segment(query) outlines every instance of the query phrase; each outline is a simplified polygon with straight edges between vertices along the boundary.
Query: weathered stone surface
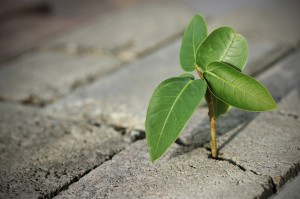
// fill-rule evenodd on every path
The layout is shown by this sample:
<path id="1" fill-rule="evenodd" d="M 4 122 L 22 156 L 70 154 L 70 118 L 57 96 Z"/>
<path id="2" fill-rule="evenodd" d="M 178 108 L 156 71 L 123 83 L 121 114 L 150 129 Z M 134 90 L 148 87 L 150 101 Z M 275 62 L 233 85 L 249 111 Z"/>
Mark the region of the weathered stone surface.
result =
<path id="1" fill-rule="evenodd" d="M 112 161 L 108 161 L 85 176 L 75 183 L 70 186 L 68 190 L 60 193 L 56 198 L 153 198 L 253 198 L 270 195 L 272 191 L 272 186 L 269 178 L 265 176 L 259 176 L 247 171 L 243 171 L 236 166 L 225 161 L 212 160 L 208 158 L 208 151 L 202 148 L 189 151 L 182 147 L 173 146 L 162 159 L 153 164 L 149 163 L 149 158 L 145 141 L 138 141 L 132 145 L 126 150 L 113 157 Z"/>
<path id="2" fill-rule="evenodd" d="M 61 121 L 55 118 L 46 116 L 42 114 L 36 109 L 30 108 L 26 108 L 16 105 L 4 104 L 0 104 L 0 186 L 0 198 L 29 198 L 50 197 L 52 196 L 97 166 L 109 159 L 115 154 L 122 150 L 128 145 L 121 133 L 100 124 L 95 125 L 81 122 Z"/>
<path id="3" fill-rule="evenodd" d="M 7 100 L 17 101 L 37 105 L 43 105 L 56 100 L 69 92 L 73 89 L 84 83 L 91 81 L 95 78 L 115 69 L 118 63 L 117 60 L 109 56 L 100 58 L 92 57 L 74 56 L 66 54 L 62 54 L 57 52 L 37 52 L 26 55 L 1 68 L 0 69 L 0 98 Z"/>
<path id="4" fill-rule="evenodd" d="M 300 176 L 297 176 L 296 178 L 292 180 L 284 186 L 282 190 L 276 195 L 273 196 L 272 199 L 288 199 L 286 198 L 293 199 L 299 199 L 300 197 L 300 188 L 299 190 L 300 184 Z"/>
<path id="5" fill-rule="evenodd" d="M 111 123 L 127 126 L 133 126 L 139 129 L 144 129 L 144 123 L 143 119 L 147 108 L 147 104 L 154 89 L 161 81 L 167 78 L 180 75 L 183 72 L 178 64 L 178 54 L 180 46 L 180 42 L 177 42 L 139 61 L 132 64 L 124 69 L 103 78 L 84 88 L 77 91 L 47 109 L 52 109 L 56 107 L 60 108 L 65 105 L 71 106 L 69 109 L 72 109 L 72 101 L 77 105 L 85 102 L 86 101 L 90 102 L 90 99 L 98 100 L 99 102 L 94 108 L 96 112 L 110 115 L 106 117 L 115 120 Z"/>
<path id="6" fill-rule="evenodd" d="M 99 54 L 104 53 L 110 53 L 116 55 L 123 60 L 129 60 L 150 50 L 153 50 L 161 44 L 177 37 L 182 34 L 187 24 L 194 13 L 184 4 L 179 1 L 160 1 L 159 3 L 154 1 L 149 1 L 118 12 L 112 12 L 110 15 L 104 16 L 77 30 L 71 32 L 50 42 L 48 48 L 60 48 L 68 51 L 68 46 L 72 45 L 79 49 L 82 48 L 88 48 Z"/>

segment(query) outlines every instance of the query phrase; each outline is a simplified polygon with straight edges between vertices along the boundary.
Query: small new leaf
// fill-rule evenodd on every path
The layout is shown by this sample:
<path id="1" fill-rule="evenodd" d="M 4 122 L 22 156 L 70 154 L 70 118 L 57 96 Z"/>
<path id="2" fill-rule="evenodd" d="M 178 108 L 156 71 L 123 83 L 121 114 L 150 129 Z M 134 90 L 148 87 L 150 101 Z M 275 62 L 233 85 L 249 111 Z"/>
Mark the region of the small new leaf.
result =
<path id="1" fill-rule="evenodd" d="M 205 20 L 202 16 L 198 15 L 195 15 L 189 24 L 184 34 L 181 46 L 180 53 L 180 63 L 183 69 L 184 70 L 190 72 L 194 70 L 195 69 L 194 65 L 196 62 L 196 52 L 202 42 L 207 36 L 207 26 Z"/>
<path id="2" fill-rule="evenodd" d="M 273 99 L 271 95 L 268 91 L 263 85 L 253 78 L 244 74 L 229 66 L 224 63 L 218 62 L 213 62 L 207 67 L 210 69 L 204 72 L 204 77 L 208 83 L 209 87 L 211 91 L 215 96 L 223 101 L 228 104 L 244 110 L 253 111 L 264 111 L 271 110 L 277 108 L 277 106 Z"/>
<path id="3" fill-rule="evenodd" d="M 193 113 L 199 105 L 205 94 L 207 88 L 206 81 L 199 79 L 193 80 L 189 77 L 175 77 L 163 81 L 155 90 L 150 100 L 147 112 L 145 125 L 146 131 L 146 137 L 151 160 L 152 162 L 161 157 L 170 146 L 178 137 Z"/>

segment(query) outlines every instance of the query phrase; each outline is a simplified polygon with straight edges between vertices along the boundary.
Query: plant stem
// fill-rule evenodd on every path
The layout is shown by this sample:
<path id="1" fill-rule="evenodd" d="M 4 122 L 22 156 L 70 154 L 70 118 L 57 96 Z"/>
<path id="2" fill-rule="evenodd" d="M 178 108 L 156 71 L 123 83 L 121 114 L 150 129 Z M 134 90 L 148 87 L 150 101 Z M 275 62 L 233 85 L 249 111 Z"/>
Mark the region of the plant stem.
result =
<path id="1" fill-rule="evenodd" d="M 210 120 L 211 138 L 211 152 L 212 158 L 217 159 L 218 154 L 217 153 L 217 149 L 216 132 L 216 119 L 214 113 L 214 107 L 212 99 L 212 94 L 209 89 L 207 89 L 205 97 L 208 104 L 209 112 L 208 110 L 208 115 Z M 202 72 L 199 69 L 195 64 L 195 66 L 196 70 L 200 78 L 204 80 Z"/>
<path id="2" fill-rule="evenodd" d="M 206 97 L 206 102 L 207 100 L 209 110 L 208 113 L 210 121 L 211 137 L 211 152 L 212 158 L 216 159 L 218 155 L 217 153 L 217 149 L 216 132 L 216 119 L 214 113 L 214 108 L 212 98 L 212 94 L 209 89 L 207 89 L 205 97 Z"/>

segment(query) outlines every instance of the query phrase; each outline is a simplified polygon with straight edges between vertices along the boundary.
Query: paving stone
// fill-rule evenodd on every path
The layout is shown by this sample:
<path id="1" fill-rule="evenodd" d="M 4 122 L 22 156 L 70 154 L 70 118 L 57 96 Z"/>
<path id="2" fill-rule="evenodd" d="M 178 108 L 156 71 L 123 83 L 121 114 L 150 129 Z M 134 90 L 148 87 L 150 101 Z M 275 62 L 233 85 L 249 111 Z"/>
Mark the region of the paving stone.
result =
<path id="1" fill-rule="evenodd" d="M 225 161 L 220 161 L 209 159 L 207 150 L 200 148 L 190 151 L 182 151 L 186 149 L 174 145 L 168 152 L 165 157 L 154 164 L 149 163 L 149 157 L 145 140 L 133 144 L 126 150 L 113 157 L 111 161 L 108 161 L 88 174 L 72 185 L 67 190 L 60 193 L 56 198 L 155 198 L 253 198 L 266 197 L 272 193 L 272 185 L 269 177 L 255 175 L 251 172 L 243 171 L 236 166 Z"/>
<path id="2" fill-rule="evenodd" d="M 297 177 L 285 185 L 281 191 L 276 195 L 273 196 L 272 199 L 288 199 L 286 198 L 293 199 L 299 199 L 300 197 L 300 188 L 299 190 L 300 184 L 300 176 L 297 176 Z"/>
<path id="3" fill-rule="evenodd" d="M 0 198 L 36 198 L 45 197 L 49 198 L 96 167 L 109 159 L 115 154 L 122 150 L 128 145 L 121 133 L 116 131 L 111 128 L 101 124 L 95 125 L 90 123 L 63 121 L 42 114 L 36 109 L 28 107 L 22 107 L 18 105 L 0 103 L 0 163 Z"/>
<path id="4" fill-rule="evenodd" d="M 111 53 L 116 55 L 120 58 L 124 60 L 132 59 L 139 55 L 146 54 L 149 50 L 154 49 L 159 46 L 159 45 L 175 38 L 182 34 L 187 24 L 194 13 L 190 12 L 190 9 L 179 1 L 160 1 L 159 3 L 155 1 L 147 2 L 136 5 L 118 12 L 113 12 L 109 15 L 96 19 L 89 24 L 75 31 L 70 32 L 61 37 L 49 42 L 48 48 L 56 48 L 58 47 L 67 51 L 69 45 L 75 46 L 78 48 L 89 48 L 97 52 Z"/>
<path id="5" fill-rule="evenodd" d="M 0 98 L 7 100 L 16 101 L 36 105 L 42 105 L 54 101 L 68 93 L 75 88 L 84 83 L 92 81 L 95 78 L 115 69 L 118 65 L 118 61 L 115 59 L 109 56 L 98 58 L 90 56 L 90 57 L 75 56 L 56 52 L 35 52 L 27 55 L 6 65 L 5 67 L 0 68 Z"/>
<path id="6" fill-rule="evenodd" d="M 65 18 L 51 17 L 43 15 L 34 14 L 30 15 L 23 15 L 14 17 L 1 21 L 0 30 L 0 42 L 3 47 L 0 50 L 0 59 L 1 65 L 7 61 L 35 47 L 43 41 L 57 33 L 61 32 L 66 29 L 69 28 L 77 23 L 77 21 L 73 19 Z M 19 3 L 13 2 L 17 5 L 21 3 L 20 1 Z M 41 1 L 35 1 L 36 3 L 38 2 L 42 4 Z"/>
<path id="7" fill-rule="evenodd" d="M 157 85 L 163 80 L 173 76 L 177 76 L 183 72 L 179 64 L 179 52 L 181 41 L 178 40 L 174 43 L 149 56 L 148 56 L 113 74 L 105 77 L 84 88 L 77 91 L 47 108 L 53 115 L 58 110 L 59 114 L 63 113 L 69 117 L 75 117 L 84 114 L 91 114 L 95 119 L 95 115 L 102 115 L 106 122 L 111 124 L 135 128 L 136 129 L 144 130 L 144 121 L 148 103 L 151 96 Z M 247 73 L 256 73 L 265 67 L 267 62 L 276 58 L 275 55 L 280 56 L 285 53 L 287 49 L 278 50 L 277 44 L 250 42 L 250 50 L 249 63 Z M 59 109 L 65 109 L 63 112 Z M 83 110 L 89 110 L 84 113 Z M 273 54 L 275 50 L 277 53 Z"/>

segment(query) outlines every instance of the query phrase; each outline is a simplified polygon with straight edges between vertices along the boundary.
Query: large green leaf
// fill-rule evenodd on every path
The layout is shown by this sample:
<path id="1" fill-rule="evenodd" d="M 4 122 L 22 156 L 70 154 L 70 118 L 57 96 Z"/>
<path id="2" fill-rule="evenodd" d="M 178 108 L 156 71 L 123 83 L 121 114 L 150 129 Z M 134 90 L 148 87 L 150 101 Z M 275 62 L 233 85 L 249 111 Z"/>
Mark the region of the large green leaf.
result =
<path id="1" fill-rule="evenodd" d="M 210 63 L 213 62 L 224 62 L 232 66 L 240 71 L 242 71 L 247 61 L 248 55 L 248 45 L 246 39 L 242 35 L 236 34 L 232 28 L 225 27 L 221 27 L 212 32 L 202 44 L 199 49 L 199 51 L 197 54 L 199 59 L 198 63 L 200 67 L 201 66 L 204 71 Z M 214 96 L 212 98 L 214 106 L 214 113 L 215 117 L 225 113 L 230 109 L 230 105 L 225 103 Z"/>
<path id="2" fill-rule="evenodd" d="M 253 78 L 242 73 L 223 63 L 219 62 L 213 62 L 208 66 L 209 70 L 204 71 L 204 76 L 209 86 L 211 92 L 217 97 L 223 101 L 228 104 L 236 107 L 242 109 L 250 111 L 264 111 L 271 110 L 277 108 L 277 106 L 273 99 L 271 95 L 268 91 L 263 85 Z"/>
<path id="3" fill-rule="evenodd" d="M 192 71 L 195 69 L 194 65 L 196 62 L 196 52 L 198 48 L 202 42 L 207 36 L 207 26 L 205 20 L 202 16 L 198 15 L 195 15 L 192 19 L 187 28 L 184 34 L 182 41 L 180 52 L 180 63 L 184 71 Z"/>
<path id="4" fill-rule="evenodd" d="M 145 124 L 146 132 L 146 137 L 151 160 L 154 161 L 163 155 L 170 145 L 175 142 L 181 132 L 191 116 L 200 103 L 201 99 L 204 97 L 207 87 L 206 82 L 200 79 L 194 80 L 187 77 L 174 77 L 164 81 L 157 87 L 152 96 L 148 107 Z"/>
<path id="5" fill-rule="evenodd" d="M 203 42 L 199 48 L 197 52 L 197 65 L 202 68 L 203 71 L 205 71 L 211 62 L 224 62 L 240 70 L 244 69 L 248 56 L 248 45 L 246 39 L 241 35 L 236 33 L 232 28 L 226 27 L 221 27 L 212 32 Z"/>

